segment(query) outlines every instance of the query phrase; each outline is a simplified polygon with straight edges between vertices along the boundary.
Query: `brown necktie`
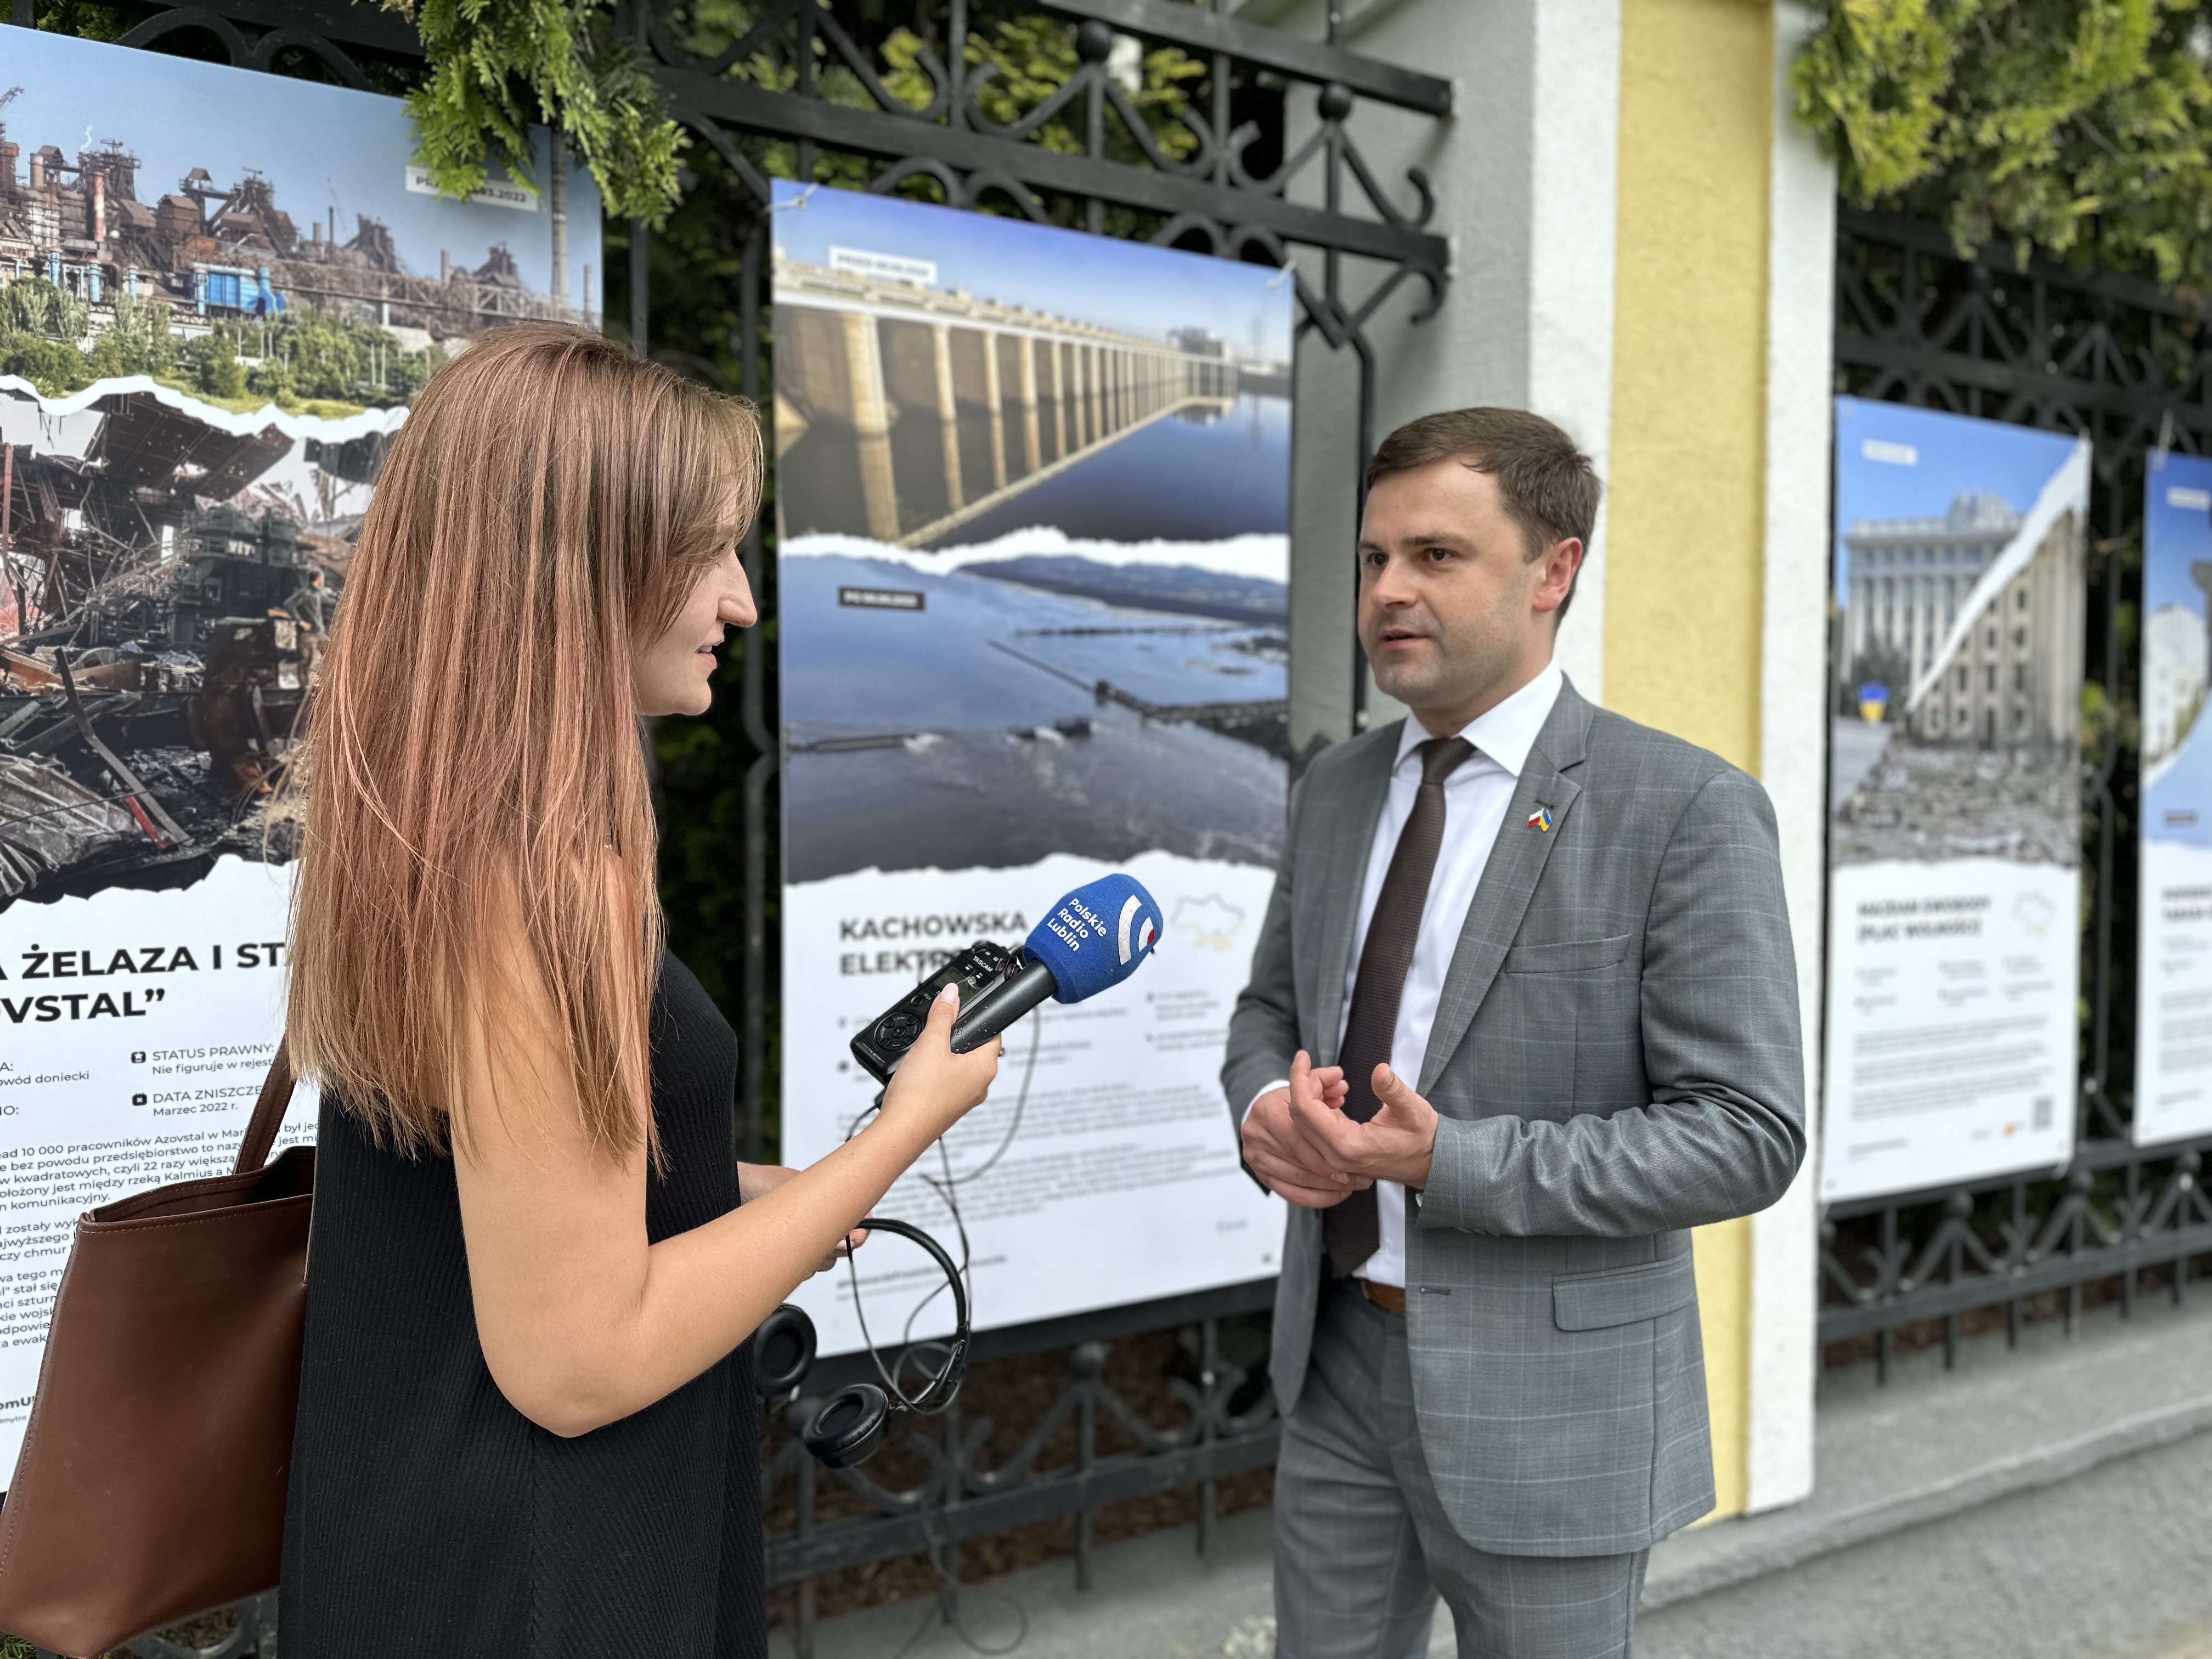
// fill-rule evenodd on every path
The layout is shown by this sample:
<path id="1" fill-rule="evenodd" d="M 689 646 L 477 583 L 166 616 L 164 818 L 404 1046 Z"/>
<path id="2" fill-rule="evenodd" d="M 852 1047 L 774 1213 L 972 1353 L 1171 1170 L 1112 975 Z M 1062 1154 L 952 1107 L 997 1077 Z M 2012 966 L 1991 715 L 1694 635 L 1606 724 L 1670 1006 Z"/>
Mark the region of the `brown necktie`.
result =
<path id="1" fill-rule="evenodd" d="M 1432 738 L 1419 745 L 1423 778 L 1394 852 L 1366 933 L 1340 1057 L 1348 1087 L 1345 1114 L 1359 1123 L 1371 1120 L 1381 1109 L 1371 1084 L 1375 1066 L 1389 1061 L 1405 981 L 1415 951 L 1419 930 L 1445 824 L 1444 779 L 1476 751 L 1464 738 Z M 1379 1245 L 1379 1213 L 1375 1191 L 1371 1187 L 1352 1194 L 1323 1212 L 1324 1243 L 1332 1277 L 1344 1278 L 1366 1261 Z"/>

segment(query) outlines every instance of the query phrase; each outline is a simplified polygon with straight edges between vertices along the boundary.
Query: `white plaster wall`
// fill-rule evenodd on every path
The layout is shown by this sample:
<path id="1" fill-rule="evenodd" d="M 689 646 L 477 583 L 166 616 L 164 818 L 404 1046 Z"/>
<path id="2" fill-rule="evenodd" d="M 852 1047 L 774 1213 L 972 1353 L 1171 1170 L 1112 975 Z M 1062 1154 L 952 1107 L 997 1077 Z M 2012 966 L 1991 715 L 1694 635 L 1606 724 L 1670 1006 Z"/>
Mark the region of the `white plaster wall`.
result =
<path id="1" fill-rule="evenodd" d="M 1826 662 L 1829 574 L 1835 175 L 1832 166 L 1791 118 L 1786 70 L 1814 20 L 1799 0 L 1781 0 L 1776 10 L 1774 138 L 1771 160 L 1769 265 L 1765 577 L 1760 773 L 1779 819 L 1785 886 L 1797 951 L 1810 1142 L 1818 1148 L 1826 874 Z M 1812 1491 L 1814 1394 L 1817 1369 L 1816 1155 L 1809 1155 L 1787 1195 L 1753 1221 L 1748 1498 L 1753 1512 L 1799 1500 Z"/>
<path id="2" fill-rule="evenodd" d="M 1547 0 L 1536 7 L 1526 405 L 1565 427 L 1594 459 L 1600 478 L 1607 478 L 1612 406 L 1616 245 L 1620 25 L 1620 0 Z M 1555 655 L 1585 696 L 1602 702 L 1605 599 L 1605 512 L 1602 505 L 1568 615 L 1562 622 Z"/>
<path id="3" fill-rule="evenodd" d="M 1417 327 L 1407 319 L 1427 299 L 1424 284 L 1407 283 L 1366 325 L 1375 362 L 1374 440 L 1422 413 L 1485 403 L 1531 408 L 1560 422 L 1605 469 L 1610 426 L 1619 68 L 1619 0 L 1373 0 L 1347 8 L 1346 44 L 1357 52 L 1454 79 L 1455 113 L 1439 121 L 1361 102 L 1352 131 L 1373 172 L 1402 212 L 1417 204 L 1406 170 L 1423 167 L 1437 197 L 1433 227 L 1452 240 L 1451 287 L 1440 315 Z M 1304 348 L 1296 435 L 1299 473 L 1293 515 L 1293 740 L 1347 732 L 1357 648 L 1352 618 L 1358 383 L 1350 350 L 1332 354 L 1310 337 Z M 1587 696 L 1603 696 L 1603 517 L 1559 647 L 1562 661 Z M 1249 0 L 1241 15 L 1314 38 L 1325 33 L 1319 0 Z M 1355 307 L 1388 274 L 1386 268 L 1346 259 L 1341 293 Z M 1314 92 L 1294 86 L 1289 111 L 1291 149 L 1312 130 Z M 1395 719 L 1400 709 L 1368 684 L 1370 722 Z M 1318 200 L 1318 167 L 1292 187 L 1293 199 Z M 1311 254 L 1299 259 L 1304 280 L 1318 289 L 1324 262 Z"/>

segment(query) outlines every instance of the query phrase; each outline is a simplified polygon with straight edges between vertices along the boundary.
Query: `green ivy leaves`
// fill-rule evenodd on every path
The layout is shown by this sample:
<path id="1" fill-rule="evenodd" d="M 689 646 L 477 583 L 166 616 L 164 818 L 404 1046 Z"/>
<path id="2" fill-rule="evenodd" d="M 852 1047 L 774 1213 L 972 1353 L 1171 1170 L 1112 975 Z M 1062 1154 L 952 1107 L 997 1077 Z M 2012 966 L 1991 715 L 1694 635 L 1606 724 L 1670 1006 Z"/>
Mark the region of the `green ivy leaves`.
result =
<path id="1" fill-rule="evenodd" d="M 429 68 L 427 81 L 408 98 L 419 161 L 441 192 L 465 196 L 484 182 L 488 157 L 532 183 L 527 136 L 530 125 L 543 121 L 565 132 L 597 179 L 610 218 L 641 218 L 659 228 L 679 198 L 679 158 L 687 141 L 666 109 L 641 55 L 615 31 L 611 0 L 378 0 L 415 21 Z M 988 119 L 1008 125 L 1049 97 L 1079 70 L 1073 26 L 1054 17 L 1019 15 L 981 24 L 967 43 L 967 62 L 998 71 L 978 99 Z M 1188 159 L 1199 140 L 1181 119 L 1206 66 L 1185 52 L 1170 47 L 1144 53 L 1127 95 L 1157 150 L 1173 160 Z M 675 17 L 688 49 L 708 57 L 723 52 L 757 20 L 757 0 L 696 0 Z M 882 39 L 878 76 L 890 95 L 919 109 L 930 104 L 935 87 L 919 58 L 925 42 L 909 28 L 893 28 Z M 875 107 L 861 80 L 817 38 L 813 43 L 815 95 L 854 107 Z M 763 48 L 729 71 L 734 77 L 780 91 L 796 85 L 797 67 L 773 48 Z M 1079 154 L 1086 148 L 1080 106 L 1042 125 L 1037 141 L 1046 149 Z M 859 159 L 824 155 L 815 169 L 820 181 L 860 187 L 867 173 Z M 1109 119 L 1105 146 L 1110 159 L 1143 165 L 1140 145 Z M 793 172 L 793 146 L 771 143 L 763 158 L 771 173 Z"/>
<path id="2" fill-rule="evenodd" d="M 637 51 L 613 28 L 611 0 L 380 0 L 414 21 L 431 69 L 427 81 L 408 100 L 420 161 L 441 193 L 465 196 L 485 181 L 487 157 L 500 161 L 517 179 L 535 183 L 527 129 L 540 121 L 564 132 L 594 176 L 609 216 L 661 222 L 678 198 L 678 157 L 686 143 Z"/>
<path id="3" fill-rule="evenodd" d="M 1842 194 L 1858 206 L 1893 206 L 1942 218 L 1962 253 L 1995 240 L 2119 268 L 2150 268 L 2164 283 L 2197 290 L 2212 289 L 2212 159 L 2204 136 L 2212 124 L 2212 36 L 2195 0 L 1830 0 L 1822 25 L 1794 63 L 1790 79 L 1798 117 L 1838 156 Z"/>

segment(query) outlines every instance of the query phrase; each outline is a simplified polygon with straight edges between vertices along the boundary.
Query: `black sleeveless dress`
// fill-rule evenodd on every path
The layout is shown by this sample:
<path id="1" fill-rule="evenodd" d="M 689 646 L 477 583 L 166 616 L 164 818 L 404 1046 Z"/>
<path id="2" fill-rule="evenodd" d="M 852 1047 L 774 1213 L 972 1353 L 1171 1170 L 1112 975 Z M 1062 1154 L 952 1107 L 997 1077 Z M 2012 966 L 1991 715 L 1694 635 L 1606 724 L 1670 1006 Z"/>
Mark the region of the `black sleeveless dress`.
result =
<path id="1" fill-rule="evenodd" d="M 751 1343 L 675 1393 L 634 1415 L 572 1440 L 550 1434 L 514 1410 L 488 1374 L 476 1333 L 453 1167 L 449 1158 L 404 1159 L 381 1150 L 327 1096 L 321 1109 L 303 1370 L 286 1524 L 279 1628 L 286 1659 L 388 1659 L 392 1654 L 517 1659 L 756 1659 L 767 1650 Z M 738 1204 L 734 1145 L 735 1036 L 695 977 L 672 956 L 665 959 L 652 1024 L 652 1091 L 667 1174 L 648 1179 L 647 1231 L 655 1242 L 706 1223 Z"/>

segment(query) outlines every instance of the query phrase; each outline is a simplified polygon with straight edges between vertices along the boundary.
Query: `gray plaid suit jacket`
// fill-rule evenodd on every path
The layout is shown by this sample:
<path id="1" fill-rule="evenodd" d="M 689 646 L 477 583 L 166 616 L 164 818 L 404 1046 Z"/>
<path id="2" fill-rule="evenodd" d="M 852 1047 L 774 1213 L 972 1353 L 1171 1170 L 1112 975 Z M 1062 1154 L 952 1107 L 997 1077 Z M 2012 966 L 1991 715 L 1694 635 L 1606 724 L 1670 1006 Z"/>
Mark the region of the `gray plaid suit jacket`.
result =
<path id="1" fill-rule="evenodd" d="M 1408 1338 L 1420 1437 L 1443 1509 L 1470 1546 L 1505 1555 L 1581 1556 L 1639 1551 L 1708 1510 L 1715 1500 L 1690 1228 L 1759 1211 L 1784 1194 L 1806 1150 L 1797 990 L 1771 806 L 1757 782 L 1711 754 L 1593 707 L 1566 684 L 1531 753 L 1464 922 L 1417 1087 L 1441 1115 L 1428 1188 L 1407 1199 Z M 1396 723 L 1323 752 L 1292 793 L 1286 848 L 1245 990 L 1231 1018 L 1223 1079 L 1232 1119 L 1305 1048 L 1320 1065 L 1334 1063 L 1356 909 L 1399 736 Z M 1273 1380 L 1283 1411 L 1295 1412 L 1305 1376 L 1324 1265 L 1319 1212 L 1291 1208 L 1273 1323 Z M 1551 810 L 1549 832 L 1527 823 L 1540 805 Z"/>

